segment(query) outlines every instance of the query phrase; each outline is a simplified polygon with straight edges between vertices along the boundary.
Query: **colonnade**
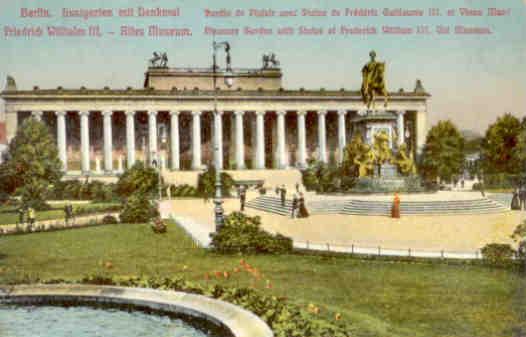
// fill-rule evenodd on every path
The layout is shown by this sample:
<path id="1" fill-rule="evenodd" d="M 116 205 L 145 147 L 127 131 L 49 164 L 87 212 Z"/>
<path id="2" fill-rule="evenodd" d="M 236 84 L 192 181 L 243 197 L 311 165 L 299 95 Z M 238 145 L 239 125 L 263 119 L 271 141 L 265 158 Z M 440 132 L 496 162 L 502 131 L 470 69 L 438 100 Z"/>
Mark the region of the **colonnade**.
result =
<path id="1" fill-rule="evenodd" d="M 235 134 L 235 161 L 236 169 L 246 169 L 245 159 L 244 120 L 248 116 L 255 116 L 256 123 L 255 132 L 255 158 L 254 169 L 265 169 L 265 115 L 270 111 L 249 111 L 254 114 L 247 115 L 247 111 L 233 111 Z M 170 167 L 173 171 L 181 169 L 180 158 L 180 127 L 179 118 L 181 113 L 191 113 L 192 119 L 192 141 L 192 169 L 197 170 L 202 169 L 201 120 L 202 111 L 184 111 L 175 110 L 169 111 L 170 119 L 170 152 L 171 158 Z M 341 162 L 346 144 L 346 120 L 347 110 L 318 110 L 317 114 L 318 124 L 318 161 L 328 163 L 326 117 L 328 113 L 337 113 L 338 121 L 337 141 L 338 147 L 337 161 Z M 290 111 L 280 110 L 276 112 L 276 168 L 283 169 L 287 167 L 285 115 Z M 89 119 L 90 111 L 78 111 L 80 118 L 81 162 L 81 169 L 83 173 L 91 172 L 89 153 L 90 155 Z M 113 172 L 112 116 L 113 111 L 101 111 L 103 118 L 103 125 L 104 171 Z M 307 110 L 295 111 L 297 118 L 297 140 L 298 152 L 296 166 L 302 168 L 307 167 L 307 141 L 306 118 Z M 66 111 L 56 111 L 57 124 L 57 142 L 59 157 L 63 164 L 63 169 L 67 171 Z M 126 132 L 127 166 L 131 167 L 135 162 L 135 117 L 136 111 L 125 111 L 126 121 Z M 147 111 L 148 117 L 148 151 L 154 159 L 158 153 L 157 134 L 157 110 Z M 223 111 L 214 114 L 214 139 L 218 147 L 219 155 L 217 165 L 223 169 Z M 397 114 L 397 124 L 399 145 L 404 141 L 404 112 L 400 110 Z M 42 116 L 42 111 L 33 111 L 31 116 L 40 120 Z"/>

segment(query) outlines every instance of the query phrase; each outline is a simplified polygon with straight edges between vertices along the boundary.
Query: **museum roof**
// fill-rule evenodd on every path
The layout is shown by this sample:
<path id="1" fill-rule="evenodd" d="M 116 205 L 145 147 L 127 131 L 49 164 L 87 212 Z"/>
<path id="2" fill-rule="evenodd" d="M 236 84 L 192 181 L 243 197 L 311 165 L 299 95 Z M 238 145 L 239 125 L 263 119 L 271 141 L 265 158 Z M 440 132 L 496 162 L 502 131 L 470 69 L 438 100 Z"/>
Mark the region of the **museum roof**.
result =
<path id="1" fill-rule="evenodd" d="M 107 87 L 102 89 L 90 89 L 86 88 L 74 89 L 68 89 L 59 87 L 55 89 L 41 89 L 35 86 L 32 90 L 5 90 L 1 92 L 0 96 L 4 98 L 42 97 L 59 96 L 126 96 L 133 97 L 137 96 L 170 97 L 210 97 L 214 95 L 213 90 L 201 90 L 198 88 L 172 88 L 172 90 L 160 90 L 149 88 L 143 88 L 111 89 Z M 345 97 L 354 98 L 361 97 L 360 91 L 343 89 L 337 90 L 331 90 L 319 89 L 315 90 L 302 88 L 295 90 L 284 89 L 274 90 L 245 90 L 239 88 L 236 90 L 218 90 L 217 95 L 221 97 L 269 97 L 273 96 L 292 97 Z M 389 93 L 392 98 L 426 98 L 432 96 L 424 91 L 398 91 Z"/>

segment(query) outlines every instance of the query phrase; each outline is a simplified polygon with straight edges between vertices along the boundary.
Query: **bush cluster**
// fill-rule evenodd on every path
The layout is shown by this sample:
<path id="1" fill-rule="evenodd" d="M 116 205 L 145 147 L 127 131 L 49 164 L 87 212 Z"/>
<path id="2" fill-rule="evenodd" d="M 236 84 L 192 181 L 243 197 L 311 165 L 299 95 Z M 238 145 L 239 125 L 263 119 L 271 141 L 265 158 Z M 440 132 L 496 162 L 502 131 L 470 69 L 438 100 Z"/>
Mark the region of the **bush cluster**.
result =
<path id="1" fill-rule="evenodd" d="M 259 216 L 251 217 L 239 212 L 234 212 L 225 217 L 224 226 L 216 233 L 211 234 L 212 240 L 211 244 L 214 250 L 223 253 L 269 253 L 274 254 L 291 252 L 293 247 L 292 240 L 280 234 L 273 235 L 260 228 L 261 222 Z"/>
<path id="2" fill-rule="evenodd" d="M 171 185 L 170 187 L 170 191 L 171 197 L 196 197 L 199 195 L 197 189 L 194 187 L 187 184 L 184 184 L 180 185 Z"/>
<path id="3" fill-rule="evenodd" d="M 158 213 L 157 206 L 152 201 L 148 199 L 147 195 L 139 193 L 133 193 L 129 198 L 124 201 L 122 211 L 119 216 L 122 223 L 147 223 L 152 219 L 159 216 L 159 211 Z"/>
<path id="4" fill-rule="evenodd" d="M 101 276 L 88 276 L 78 282 L 85 284 L 110 285 L 130 287 L 161 288 L 159 289 L 178 291 L 202 295 L 234 304 L 254 313 L 266 322 L 273 331 L 276 337 L 306 336 L 317 337 L 350 337 L 351 324 L 341 318 L 332 320 L 323 317 L 312 311 L 289 302 L 286 298 L 263 294 L 259 290 L 242 287 L 228 287 L 221 285 L 204 285 L 188 281 L 182 278 L 153 278 L 129 277 L 113 278 Z M 43 283 L 64 283 L 65 280 L 48 280 Z"/>
<path id="5" fill-rule="evenodd" d="M 92 200 L 98 202 L 108 202 L 116 200 L 117 196 L 115 193 L 115 184 L 109 183 L 105 183 L 98 181 L 92 181 L 87 183 L 76 180 L 72 180 L 70 181 L 60 181 L 55 184 L 54 185 L 49 199 L 60 200 Z"/>
<path id="6" fill-rule="evenodd" d="M 491 243 L 484 246 L 481 250 L 482 255 L 484 260 L 493 265 L 500 266 L 504 266 L 510 264 L 512 260 L 516 253 L 514 249 L 508 244 Z"/>

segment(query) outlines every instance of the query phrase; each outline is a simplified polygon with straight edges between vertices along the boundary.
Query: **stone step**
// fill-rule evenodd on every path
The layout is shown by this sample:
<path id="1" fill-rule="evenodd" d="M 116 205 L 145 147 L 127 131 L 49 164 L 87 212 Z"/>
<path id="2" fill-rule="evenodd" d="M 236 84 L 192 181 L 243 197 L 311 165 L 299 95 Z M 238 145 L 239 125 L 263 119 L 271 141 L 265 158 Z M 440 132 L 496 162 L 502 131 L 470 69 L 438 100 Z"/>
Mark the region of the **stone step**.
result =
<path id="1" fill-rule="evenodd" d="M 445 201 L 402 202 L 400 206 L 400 212 L 407 215 L 444 214 L 485 214 L 505 211 L 507 209 L 497 202 L 489 199 L 475 199 L 471 200 Z M 368 215 L 390 215 L 392 203 L 387 201 L 359 200 L 350 200 L 322 201 L 315 200 L 307 203 L 307 207 L 311 214 L 345 214 Z M 277 197 L 267 196 L 261 196 L 246 203 L 247 207 L 282 215 L 290 215 L 292 208 L 292 200 L 285 200 L 285 206 L 281 206 L 281 199 Z"/>

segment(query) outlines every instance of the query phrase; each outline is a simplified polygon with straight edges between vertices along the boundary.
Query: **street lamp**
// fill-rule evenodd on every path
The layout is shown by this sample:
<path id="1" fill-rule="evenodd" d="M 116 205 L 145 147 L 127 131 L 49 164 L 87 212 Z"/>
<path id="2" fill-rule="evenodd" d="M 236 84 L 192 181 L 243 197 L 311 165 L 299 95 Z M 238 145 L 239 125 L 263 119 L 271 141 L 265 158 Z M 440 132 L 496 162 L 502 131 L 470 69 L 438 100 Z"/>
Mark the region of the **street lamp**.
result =
<path id="1" fill-rule="evenodd" d="M 217 108 L 217 69 L 216 54 L 217 50 L 223 48 L 226 54 L 226 70 L 223 72 L 224 82 L 227 87 L 231 87 L 233 84 L 233 73 L 231 68 L 230 45 L 227 41 L 216 43 L 214 38 L 213 45 L 213 63 L 212 67 L 213 77 L 214 121 L 218 118 L 220 118 Z M 215 207 L 214 206 L 216 233 L 220 230 L 224 223 L 224 211 L 222 205 L 221 180 L 219 150 L 220 138 L 219 140 L 220 133 L 215 129 L 214 136 L 214 146 L 215 168 L 216 173 L 215 182 L 215 196 L 214 201 Z M 213 126 L 217 127 L 216 122 Z"/>

